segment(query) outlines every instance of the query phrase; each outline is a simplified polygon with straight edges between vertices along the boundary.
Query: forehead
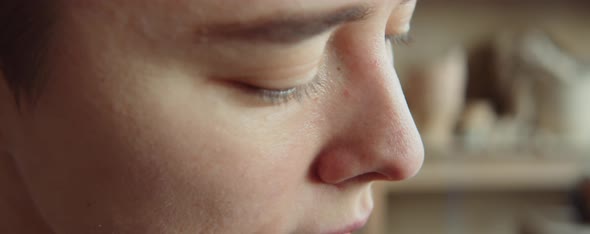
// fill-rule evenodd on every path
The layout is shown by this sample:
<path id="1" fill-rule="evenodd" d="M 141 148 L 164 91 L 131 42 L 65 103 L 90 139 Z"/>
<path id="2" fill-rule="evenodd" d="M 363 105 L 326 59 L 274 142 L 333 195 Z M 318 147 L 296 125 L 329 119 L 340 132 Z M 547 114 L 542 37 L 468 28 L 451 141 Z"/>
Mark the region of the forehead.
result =
<path id="1" fill-rule="evenodd" d="M 74 27 L 87 31 L 97 28 L 105 28 L 104 35 L 110 35 L 115 32 L 114 28 L 119 28 L 123 34 L 139 36 L 153 40 L 188 39 L 187 35 L 191 35 L 197 32 L 207 35 L 210 29 L 223 29 L 229 26 L 243 26 L 256 25 L 262 22 L 282 22 L 282 20 L 307 19 L 315 19 L 321 16 L 328 16 L 335 11 L 354 8 L 375 10 L 374 16 L 379 15 L 384 17 L 373 17 L 373 19 L 385 19 L 385 15 L 389 18 L 392 7 L 404 2 L 412 2 L 416 0 L 114 0 L 106 1 L 84 0 L 60 0 L 64 3 L 65 11 L 65 24 L 75 24 L 80 27 Z M 411 12 L 395 15 L 407 15 L 411 18 Z M 397 25 L 396 22 L 389 25 Z"/>
<path id="2" fill-rule="evenodd" d="M 161 15 L 161 17 L 172 18 L 178 17 L 182 18 L 189 17 L 196 20 L 221 21 L 228 19 L 249 20 L 268 15 L 275 15 L 299 13 L 300 14 L 320 12 L 350 5 L 357 4 L 373 5 L 379 2 L 398 2 L 402 0 L 112 0 L 108 1 L 80 0 L 64 0 L 66 7 L 73 7 L 78 10 L 83 9 L 95 11 L 100 10 L 111 13 L 122 12 L 150 16 Z"/>

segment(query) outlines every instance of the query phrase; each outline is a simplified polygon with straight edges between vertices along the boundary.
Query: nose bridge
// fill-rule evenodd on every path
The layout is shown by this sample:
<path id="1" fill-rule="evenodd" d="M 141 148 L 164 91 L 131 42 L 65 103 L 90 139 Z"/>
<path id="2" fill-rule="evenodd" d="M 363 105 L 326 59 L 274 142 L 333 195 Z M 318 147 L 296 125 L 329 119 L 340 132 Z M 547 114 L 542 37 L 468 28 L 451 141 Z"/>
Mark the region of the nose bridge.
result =
<path id="1" fill-rule="evenodd" d="M 341 74 L 345 81 L 343 85 L 344 91 L 343 95 L 337 95 L 335 101 L 339 104 L 333 106 L 338 109 L 332 113 L 330 125 L 334 131 L 332 139 L 319 156 L 317 162 L 317 174 L 325 183 L 338 184 L 357 178 L 372 179 L 400 180 L 413 176 L 421 167 L 423 160 L 423 146 L 416 127 L 408 109 L 402 90 L 391 60 L 386 55 L 385 46 L 373 46 L 379 43 L 368 43 L 364 40 L 346 42 L 338 57 L 338 64 L 346 68 L 346 72 Z"/>
<path id="2" fill-rule="evenodd" d="M 346 133 L 350 139 L 354 139 L 351 145 L 355 149 L 349 149 L 357 156 L 352 160 L 360 160 L 352 165 L 363 166 L 362 170 L 356 173 L 378 173 L 392 180 L 401 180 L 414 175 L 422 165 L 423 157 L 423 145 L 416 127 L 410 113 L 398 78 L 392 63 L 386 54 L 386 46 L 369 48 L 360 44 L 356 47 L 349 47 L 348 55 L 342 61 L 349 70 L 348 77 L 350 93 L 354 98 L 354 103 L 349 116 Z"/>
<path id="3" fill-rule="evenodd" d="M 356 139 L 359 144 L 359 154 L 365 154 L 361 159 L 366 159 L 367 170 L 373 170 L 394 180 L 406 178 L 415 174 L 422 163 L 423 155 L 423 149 L 422 142 L 408 108 L 396 74 L 392 66 L 389 68 L 380 66 L 362 78 L 358 80 L 359 106 L 351 124 L 351 133 L 364 133 L 362 138 Z"/>

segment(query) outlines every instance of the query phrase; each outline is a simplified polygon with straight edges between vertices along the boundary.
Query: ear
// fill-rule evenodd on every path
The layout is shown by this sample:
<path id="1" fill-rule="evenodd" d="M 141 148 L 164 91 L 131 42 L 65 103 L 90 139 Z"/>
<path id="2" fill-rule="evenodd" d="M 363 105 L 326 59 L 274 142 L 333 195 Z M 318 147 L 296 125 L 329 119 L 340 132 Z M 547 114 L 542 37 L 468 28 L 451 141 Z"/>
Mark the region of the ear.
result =
<path id="1" fill-rule="evenodd" d="M 6 153 L 10 153 L 13 145 L 11 139 L 12 137 L 18 110 L 13 93 L 10 88 L 5 78 L 4 72 L 0 68 L 0 154 Z"/>

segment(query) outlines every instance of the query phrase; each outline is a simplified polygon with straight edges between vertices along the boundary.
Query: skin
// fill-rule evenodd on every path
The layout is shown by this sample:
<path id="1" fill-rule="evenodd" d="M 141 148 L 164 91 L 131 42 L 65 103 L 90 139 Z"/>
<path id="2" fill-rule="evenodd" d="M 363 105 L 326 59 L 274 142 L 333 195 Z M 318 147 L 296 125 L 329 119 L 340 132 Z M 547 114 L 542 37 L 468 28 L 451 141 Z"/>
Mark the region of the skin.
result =
<path id="1" fill-rule="evenodd" d="M 250 0 L 202 0 L 84 1 L 64 0 L 50 47 L 50 78 L 35 105 L 26 105 L 18 110 L 5 82 L 0 83 L 0 187 L 5 192 L 0 197 L 0 233 L 328 233 L 365 220 L 372 210 L 371 183 L 377 180 L 403 180 L 416 174 L 423 161 L 422 144 L 406 104 L 383 35 L 406 33 L 415 3 L 396 0 Z M 361 21 L 343 24 L 312 38 L 292 44 L 210 39 L 197 43 L 190 27 L 211 22 L 246 21 L 269 15 L 324 12 L 355 4 L 372 6 L 372 13 Z M 285 101 L 270 101 L 252 92 L 252 88 L 283 89 L 312 82 L 315 73 L 324 83 L 320 91 Z"/>

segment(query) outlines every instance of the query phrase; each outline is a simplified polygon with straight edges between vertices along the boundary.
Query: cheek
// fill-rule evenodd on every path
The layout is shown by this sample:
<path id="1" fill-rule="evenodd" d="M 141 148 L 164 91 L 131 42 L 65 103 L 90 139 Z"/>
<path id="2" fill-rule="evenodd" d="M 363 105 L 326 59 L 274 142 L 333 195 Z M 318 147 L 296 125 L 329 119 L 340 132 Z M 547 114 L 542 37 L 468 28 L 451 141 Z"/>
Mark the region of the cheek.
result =
<path id="1" fill-rule="evenodd" d="M 307 146 L 313 139 L 310 128 L 301 129 L 307 119 L 287 108 L 273 111 L 261 111 L 227 105 L 219 95 L 177 80 L 164 79 L 157 81 L 147 79 L 140 82 L 130 81 L 105 84 L 81 80 L 53 81 L 42 100 L 33 120 L 29 124 L 23 147 L 21 165 L 33 192 L 45 215 L 54 223 L 70 225 L 68 220 L 79 220 L 79 230 L 99 224 L 105 228 L 132 223 L 156 230 L 153 226 L 163 226 L 192 227 L 199 229 L 207 222 L 225 222 L 236 226 L 240 223 L 252 223 L 270 222 L 265 217 L 273 213 L 277 217 L 286 217 L 282 212 L 303 194 L 302 190 L 314 154 Z M 151 219 L 146 213 L 153 213 L 158 220 Z"/>
<path id="2" fill-rule="evenodd" d="M 299 123 L 306 121 L 303 117 L 288 114 L 289 110 L 278 110 L 286 113 L 278 114 L 273 111 L 263 111 L 250 107 L 242 107 L 224 99 L 233 97 L 225 97 L 214 90 L 177 81 L 179 82 L 160 82 L 154 85 L 140 97 L 138 103 L 128 104 L 137 108 L 132 115 L 136 118 L 132 121 L 142 125 L 137 127 L 143 142 L 154 142 L 159 155 L 169 155 L 174 157 L 166 159 L 172 162 L 179 162 L 178 168 L 186 167 L 191 172 L 223 184 L 227 184 L 229 188 L 235 188 L 265 191 L 273 188 L 251 187 L 260 184 L 267 186 L 275 180 L 281 180 L 290 178 L 276 178 L 272 176 L 287 174 L 292 175 L 296 171 L 301 171 L 312 158 L 304 156 L 305 150 L 297 140 L 305 137 L 298 129 Z M 200 170 L 191 170 L 190 167 L 196 167 Z"/>
<path id="3" fill-rule="evenodd" d="M 270 127 L 256 121 L 250 121 L 249 117 L 241 115 L 230 110 L 222 110 L 206 105 L 200 105 L 194 102 L 185 102 L 188 106 L 183 106 L 180 101 L 175 101 L 173 105 L 167 105 L 158 110 L 148 111 L 154 119 L 148 121 L 138 120 L 146 125 L 142 132 L 142 142 L 155 142 L 151 146 L 141 147 L 163 157 L 158 159 L 176 168 L 175 172 L 189 183 L 202 182 L 198 187 L 202 190 L 209 190 L 228 195 L 241 194 L 239 199 L 250 200 L 258 199 L 262 192 L 268 195 L 277 195 L 285 190 L 283 183 L 300 183 L 293 178 L 302 178 L 294 174 L 305 172 L 304 167 L 309 159 L 299 154 L 303 154 L 301 147 L 296 147 L 292 141 L 284 141 L 283 134 L 274 133 L 268 130 L 280 132 L 285 131 L 292 133 L 289 128 L 280 126 Z"/>
<path id="4" fill-rule="evenodd" d="M 256 226 L 269 221 L 267 217 L 289 217 L 283 211 L 294 210 L 289 206 L 302 197 L 309 167 L 314 156 L 305 139 L 313 139 L 307 130 L 300 130 L 306 118 L 296 114 L 292 114 L 290 109 L 278 109 L 271 111 L 262 111 L 228 104 L 221 95 L 210 91 L 179 82 L 165 83 L 151 86 L 157 88 L 142 93 L 150 94 L 137 99 L 138 103 L 128 104 L 137 108 L 132 115 L 137 126 L 138 155 L 153 155 L 156 167 L 162 175 L 162 183 L 167 185 L 166 197 L 178 198 L 182 193 L 187 195 L 181 199 L 192 205 L 196 201 L 206 205 L 209 213 L 207 218 L 222 216 L 217 219 L 237 227 L 240 222 Z"/>

